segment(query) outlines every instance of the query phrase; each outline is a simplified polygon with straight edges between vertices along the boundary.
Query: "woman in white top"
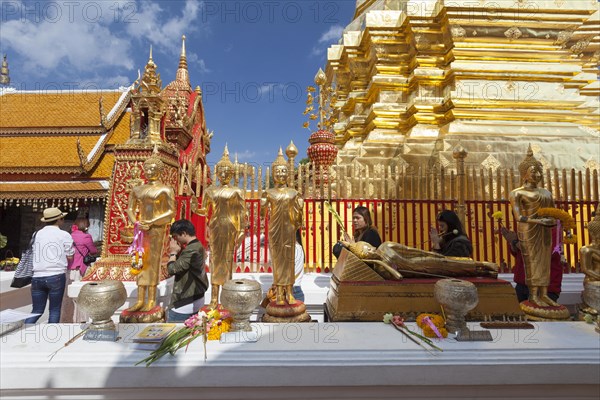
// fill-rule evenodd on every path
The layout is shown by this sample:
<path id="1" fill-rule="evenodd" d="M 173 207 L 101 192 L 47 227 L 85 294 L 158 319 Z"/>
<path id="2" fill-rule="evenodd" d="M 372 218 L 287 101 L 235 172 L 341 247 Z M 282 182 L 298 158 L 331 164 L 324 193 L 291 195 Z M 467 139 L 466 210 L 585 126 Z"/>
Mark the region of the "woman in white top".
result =
<path id="1" fill-rule="evenodd" d="M 39 315 L 26 319 L 24 323 L 36 323 L 45 310 L 46 304 L 49 299 L 49 323 L 60 323 L 61 306 L 66 283 L 66 274 L 68 263 L 73 257 L 74 251 L 72 238 L 69 233 L 60 229 L 63 223 L 65 214 L 59 208 L 49 208 L 44 210 L 41 221 L 46 223 L 45 227 L 36 232 L 33 247 L 33 274 L 31 286 L 32 302 L 33 307 L 32 312 Z"/>

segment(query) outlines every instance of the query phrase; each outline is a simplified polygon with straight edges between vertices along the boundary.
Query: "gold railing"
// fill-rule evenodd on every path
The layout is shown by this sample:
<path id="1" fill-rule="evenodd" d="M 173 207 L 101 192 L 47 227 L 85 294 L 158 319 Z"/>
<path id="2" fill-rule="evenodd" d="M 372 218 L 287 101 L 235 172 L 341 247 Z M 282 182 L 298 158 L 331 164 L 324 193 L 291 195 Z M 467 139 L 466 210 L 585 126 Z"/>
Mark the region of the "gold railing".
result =
<path id="1" fill-rule="evenodd" d="M 337 262 L 330 250 L 342 233 L 324 205 L 325 200 L 329 200 L 350 229 L 352 208 L 360 204 L 369 206 L 376 226 L 384 241 L 388 240 L 419 248 L 429 249 L 428 230 L 435 222 L 436 214 L 443 209 L 455 209 L 463 218 L 467 233 L 474 245 L 474 259 L 497 262 L 504 272 L 509 272 L 514 262 L 499 231 L 500 224 L 491 218 L 492 212 L 502 210 L 504 215 L 503 225 L 516 229 L 508 199 L 510 192 L 520 185 L 518 173 L 511 169 L 487 169 L 464 166 L 464 159 L 458 159 L 456 168 L 425 169 L 402 166 L 364 166 L 357 164 L 332 168 L 328 172 L 329 180 L 321 179 L 325 172 L 322 168 L 316 169 L 309 164 L 299 166 L 290 182 L 305 198 L 303 241 L 306 254 L 306 271 L 329 271 Z M 591 242 L 586 226 L 600 200 L 598 170 L 571 170 L 547 169 L 540 184 L 552 193 L 557 207 L 568 211 L 576 221 L 577 244 L 565 245 L 564 251 L 567 262 L 566 272 L 579 271 L 579 248 Z M 268 253 L 265 249 L 268 238 L 264 220 L 260 218 L 259 196 L 269 185 L 269 168 L 264 170 L 246 167 L 236 171 L 236 182 L 246 190 L 248 207 L 252 210 L 246 241 L 240 250 L 238 271 L 269 271 Z"/>

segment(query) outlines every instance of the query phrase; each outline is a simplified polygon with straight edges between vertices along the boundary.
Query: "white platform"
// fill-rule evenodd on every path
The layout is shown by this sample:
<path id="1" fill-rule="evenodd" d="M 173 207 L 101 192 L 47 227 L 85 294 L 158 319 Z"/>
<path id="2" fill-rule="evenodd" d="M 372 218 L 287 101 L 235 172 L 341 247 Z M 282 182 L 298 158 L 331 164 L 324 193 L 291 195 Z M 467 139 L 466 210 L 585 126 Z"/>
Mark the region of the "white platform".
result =
<path id="1" fill-rule="evenodd" d="M 274 324 L 252 324 L 261 335 L 257 343 L 222 344 L 211 341 L 207 344 L 208 360 L 204 361 L 202 341 L 197 340 L 173 357 L 167 356 L 149 368 L 133 365 L 149 353 L 129 349 L 128 344 L 141 325 L 120 325 L 121 341 L 91 343 L 80 340 L 61 350 L 51 362 L 47 357 L 80 330 L 79 325 L 39 324 L 0 338 L 0 397 L 5 400 L 25 398 L 46 399 L 199 399 L 385 399 L 389 398 L 450 399 L 530 399 L 534 398 L 597 399 L 600 395 L 600 337 L 591 325 L 580 322 L 538 323 L 535 330 L 493 330 L 494 342 L 458 342 L 451 338 L 438 343 L 445 351 L 433 356 L 406 339 L 391 326 L 380 323 Z"/>
<path id="2" fill-rule="evenodd" d="M 317 321 L 323 322 L 323 307 L 329 287 L 330 274 L 307 273 L 302 282 L 302 287 L 305 294 L 305 301 L 308 313 Z M 265 294 L 271 286 L 273 281 L 272 274 L 264 273 L 241 273 L 232 275 L 234 279 L 249 279 L 257 281 L 261 284 L 262 289 Z M 169 302 L 173 286 L 173 278 L 168 279 L 160 282 L 157 289 L 158 295 L 158 301 L 161 306 L 165 307 Z M 128 298 L 126 302 L 115 314 L 115 323 L 121 311 L 131 306 L 137 300 L 137 287 L 135 282 L 131 281 L 129 282 L 123 282 L 127 292 Z M 87 282 L 79 281 L 81 282 L 75 282 L 68 286 L 67 295 L 71 298 L 77 298 L 81 289 Z M 211 292 L 210 287 L 205 294 L 206 303 L 210 300 Z M 253 320 L 257 320 L 257 314 L 255 313 Z"/>
<path id="3" fill-rule="evenodd" d="M 14 271 L 8 272 L 4 271 L 0 271 L 0 310 L 13 309 L 20 312 L 29 313 L 32 311 L 32 306 L 31 287 L 30 285 L 23 288 L 13 288 L 10 286 L 15 273 Z M 45 312 L 40 318 L 39 323 L 48 322 L 49 310 L 47 306 Z"/>
<path id="4" fill-rule="evenodd" d="M 308 312 L 315 321 L 323 322 L 323 309 L 330 283 L 330 274 L 306 273 L 301 286 L 305 294 L 305 302 Z M 11 308 L 26 312 L 31 312 L 31 301 L 30 286 L 20 289 L 16 289 L 9 287 L 15 272 L 8 272 L 0 271 L 0 310 Z M 583 289 L 583 274 L 565 274 L 563 277 L 562 292 L 558 302 L 565 305 L 572 306 L 581 302 L 581 293 Z M 261 282 L 261 286 L 265 294 L 272 284 L 272 274 L 264 273 L 254 273 L 252 274 L 234 274 L 235 279 L 247 278 Z M 163 307 L 169 302 L 172 286 L 172 278 L 160 283 L 158 287 L 159 302 Z M 128 295 L 128 299 L 124 306 L 119 309 L 115 315 L 115 320 L 122 310 L 130 306 L 137 296 L 137 288 L 135 282 L 124 282 Z M 86 282 L 74 282 L 67 288 L 67 295 L 72 298 L 76 298 L 81 288 Z M 512 274 L 500 274 L 499 278 L 512 282 Z M 39 322 L 46 322 L 48 318 L 48 309 Z M 205 296 L 206 299 L 210 299 L 210 287 Z"/>

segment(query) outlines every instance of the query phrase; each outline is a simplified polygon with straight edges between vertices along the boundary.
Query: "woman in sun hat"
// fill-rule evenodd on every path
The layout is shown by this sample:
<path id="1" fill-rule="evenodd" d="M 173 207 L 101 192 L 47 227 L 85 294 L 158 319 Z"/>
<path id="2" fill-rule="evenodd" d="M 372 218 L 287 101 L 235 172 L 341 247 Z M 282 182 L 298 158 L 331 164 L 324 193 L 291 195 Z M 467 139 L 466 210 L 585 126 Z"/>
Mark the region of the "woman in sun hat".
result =
<path id="1" fill-rule="evenodd" d="M 61 307 L 66 281 L 66 274 L 68 263 L 73 257 L 74 251 L 72 238 L 69 233 L 60 229 L 67 214 L 62 212 L 59 208 L 52 207 L 44 210 L 41 221 L 46 223 L 45 227 L 36 232 L 33 247 L 33 274 L 31 286 L 32 302 L 32 313 L 39 315 L 27 319 L 24 323 L 36 323 L 45 310 L 46 304 L 49 299 L 49 323 L 56 323 L 60 322 Z"/>

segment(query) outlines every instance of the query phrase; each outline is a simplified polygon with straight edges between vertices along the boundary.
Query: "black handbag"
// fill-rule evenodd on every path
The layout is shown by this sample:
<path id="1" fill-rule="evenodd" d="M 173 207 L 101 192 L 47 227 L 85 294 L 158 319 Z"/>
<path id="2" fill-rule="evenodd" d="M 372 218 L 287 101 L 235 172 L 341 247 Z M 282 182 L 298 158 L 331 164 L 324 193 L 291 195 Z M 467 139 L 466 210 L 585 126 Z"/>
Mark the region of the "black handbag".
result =
<path id="1" fill-rule="evenodd" d="M 24 251 L 18 264 L 12 281 L 10 286 L 14 288 L 22 288 L 30 284 L 31 284 L 33 273 L 33 246 L 37 232 L 37 230 L 33 235 L 30 244 L 29 248 Z"/>
<path id="2" fill-rule="evenodd" d="M 97 257 L 97 256 L 90 255 L 88 252 L 88 254 L 84 256 L 83 255 L 76 245 L 75 244 L 75 248 L 79 253 L 79 254 L 83 256 L 83 262 L 85 265 L 90 266 L 90 264 L 91 264 L 96 261 Z"/>
<path id="3" fill-rule="evenodd" d="M 83 261 L 85 265 L 90 266 L 90 264 L 91 264 L 96 261 L 97 257 L 98 256 L 94 256 L 87 254 L 89 255 L 84 256 Z"/>

